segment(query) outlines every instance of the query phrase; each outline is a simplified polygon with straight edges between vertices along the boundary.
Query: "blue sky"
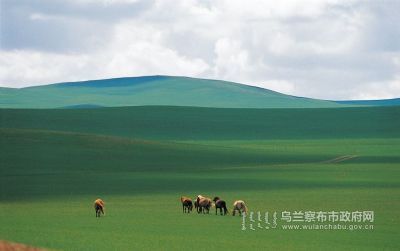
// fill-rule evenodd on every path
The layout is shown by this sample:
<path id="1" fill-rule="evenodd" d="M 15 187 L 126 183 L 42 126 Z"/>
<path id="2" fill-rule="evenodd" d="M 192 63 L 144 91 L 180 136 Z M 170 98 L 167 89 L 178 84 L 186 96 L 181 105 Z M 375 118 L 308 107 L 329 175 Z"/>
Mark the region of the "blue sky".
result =
<path id="1" fill-rule="evenodd" d="M 375 99 L 400 97 L 400 1 L 394 0 L 379 1 L 335 0 L 260 1 L 212 0 L 205 1 L 187 0 L 43 0 L 39 1 L 19 0 L 0 0 L 1 27 L 0 32 L 0 87 L 20 87 L 60 82 L 128 76 L 155 75 L 175 75 L 228 80 L 267 88 L 293 95 L 327 99 Z"/>

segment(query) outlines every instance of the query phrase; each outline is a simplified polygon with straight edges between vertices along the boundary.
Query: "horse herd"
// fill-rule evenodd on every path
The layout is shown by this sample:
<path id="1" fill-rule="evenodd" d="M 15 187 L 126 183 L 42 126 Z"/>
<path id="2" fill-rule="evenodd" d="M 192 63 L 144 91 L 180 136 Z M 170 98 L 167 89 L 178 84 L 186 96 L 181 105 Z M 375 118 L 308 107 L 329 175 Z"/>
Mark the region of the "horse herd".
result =
<path id="1" fill-rule="evenodd" d="M 180 199 L 182 206 L 183 213 L 190 213 L 193 209 L 193 205 L 198 213 L 209 214 L 210 208 L 215 205 L 215 212 L 216 216 L 219 208 L 220 215 L 224 215 L 228 214 L 228 210 L 226 205 L 226 201 L 222 200 L 218 197 L 214 197 L 213 201 L 211 199 L 201 195 L 198 195 L 194 203 L 191 198 L 182 196 Z M 236 200 L 233 204 L 233 210 L 232 214 L 234 217 L 236 212 L 238 212 L 241 216 L 242 212 L 247 213 L 247 207 L 244 201 L 240 200 Z"/>
<path id="2" fill-rule="evenodd" d="M 198 195 L 194 203 L 191 198 L 182 196 L 180 200 L 181 200 L 183 211 L 183 213 L 190 213 L 193 209 L 193 205 L 199 214 L 201 213 L 205 214 L 205 213 L 209 214 L 210 208 L 215 205 L 216 215 L 219 208 L 220 215 L 224 215 L 228 214 L 228 210 L 226 204 L 226 202 L 218 197 L 214 197 L 213 201 L 211 199 L 201 195 Z M 234 217 L 236 212 L 238 212 L 240 216 L 243 212 L 247 214 L 247 207 L 244 201 L 238 200 L 233 203 L 233 210 L 232 214 Z M 105 212 L 104 213 L 105 204 L 102 199 L 96 199 L 94 202 L 94 208 L 96 213 L 96 217 L 100 217 L 102 213 L 104 216 Z"/>

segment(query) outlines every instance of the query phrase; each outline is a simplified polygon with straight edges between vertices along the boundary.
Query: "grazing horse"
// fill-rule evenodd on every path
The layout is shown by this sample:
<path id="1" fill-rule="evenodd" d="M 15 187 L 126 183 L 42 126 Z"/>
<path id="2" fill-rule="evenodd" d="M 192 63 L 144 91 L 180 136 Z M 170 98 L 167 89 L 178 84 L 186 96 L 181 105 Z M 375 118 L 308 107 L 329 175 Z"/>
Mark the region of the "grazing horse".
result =
<path id="1" fill-rule="evenodd" d="M 197 212 L 200 213 L 200 208 L 197 200 L 194 201 L 194 206 Z"/>
<path id="2" fill-rule="evenodd" d="M 209 214 L 209 211 L 211 207 L 212 203 L 211 199 L 203 196 L 202 195 L 198 195 L 196 201 L 195 206 L 197 206 L 197 211 L 198 213 L 203 212 L 203 215 L 207 210 L 207 214 Z"/>
<path id="3" fill-rule="evenodd" d="M 235 216 L 236 209 L 238 211 L 240 216 L 241 216 L 241 215 L 243 211 L 246 215 L 248 210 L 246 205 L 244 201 L 240 200 L 238 200 L 234 202 L 233 207 L 233 214 L 231 215 Z"/>
<path id="4" fill-rule="evenodd" d="M 220 211 L 220 215 L 226 215 L 228 212 L 228 210 L 226 206 L 226 202 L 223 200 L 222 200 L 218 197 L 214 197 L 213 201 L 214 201 L 216 212 L 216 216 L 218 207 Z M 221 211 L 224 210 L 224 213 Z"/>
<path id="5" fill-rule="evenodd" d="M 194 205 L 195 207 L 197 212 L 200 213 L 201 211 L 201 207 L 199 205 L 199 201 L 204 198 L 205 198 L 204 196 L 200 195 L 198 195 L 195 202 L 194 201 Z"/>
<path id="6" fill-rule="evenodd" d="M 190 213 L 191 210 L 192 212 L 193 204 L 193 203 L 191 199 L 187 197 L 182 196 L 181 199 L 182 206 L 183 210 L 183 213 L 188 212 L 186 213 Z"/>
<path id="7" fill-rule="evenodd" d="M 96 217 L 100 217 L 102 213 L 103 215 L 105 214 L 104 211 L 104 205 L 105 205 L 104 201 L 100 199 L 96 199 L 94 202 L 94 206 L 96 214 Z"/>

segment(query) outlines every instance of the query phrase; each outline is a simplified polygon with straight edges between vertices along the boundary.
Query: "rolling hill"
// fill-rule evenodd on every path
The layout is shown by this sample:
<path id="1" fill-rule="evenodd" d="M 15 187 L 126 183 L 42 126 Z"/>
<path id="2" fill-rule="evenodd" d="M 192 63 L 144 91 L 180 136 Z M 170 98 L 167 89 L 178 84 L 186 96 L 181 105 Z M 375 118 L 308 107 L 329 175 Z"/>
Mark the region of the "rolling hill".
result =
<path id="1" fill-rule="evenodd" d="M 17 89 L 11 88 L 0 88 L 0 108 L 87 108 L 110 107 L 155 105 L 174 106 L 184 106 L 230 108 L 320 108 L 354 106 L 350 104 L 341 104 L 329 101 L 291 96 L 265 89 L 231 82 L 183 77 L 159 76 L 147 76 L 143 77 L 120 78 L 55 84 Z"/>

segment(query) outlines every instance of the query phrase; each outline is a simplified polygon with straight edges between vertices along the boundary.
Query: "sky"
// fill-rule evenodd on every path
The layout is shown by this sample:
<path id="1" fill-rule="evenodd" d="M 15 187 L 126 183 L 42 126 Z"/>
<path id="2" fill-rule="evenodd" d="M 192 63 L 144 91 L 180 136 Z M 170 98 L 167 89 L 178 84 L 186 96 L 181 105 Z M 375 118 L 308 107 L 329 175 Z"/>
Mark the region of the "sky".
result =
<path id="1" fill-rule="evenodd" d="M 0 0 L 0 87 L 22 87 L 61 82 L 132 76 L 157 75 L 168 75 L 227 80 L 270 89 L 292 95 L 335 100 L 360 99 L 379 99 L 400 97 L 400 0 L 369 1 L 365 0 L 300 0 L 272 1 L 248 0 L 244 1 L 228 0 L 73 0 L 66 1 L 55 0 Z"/>

